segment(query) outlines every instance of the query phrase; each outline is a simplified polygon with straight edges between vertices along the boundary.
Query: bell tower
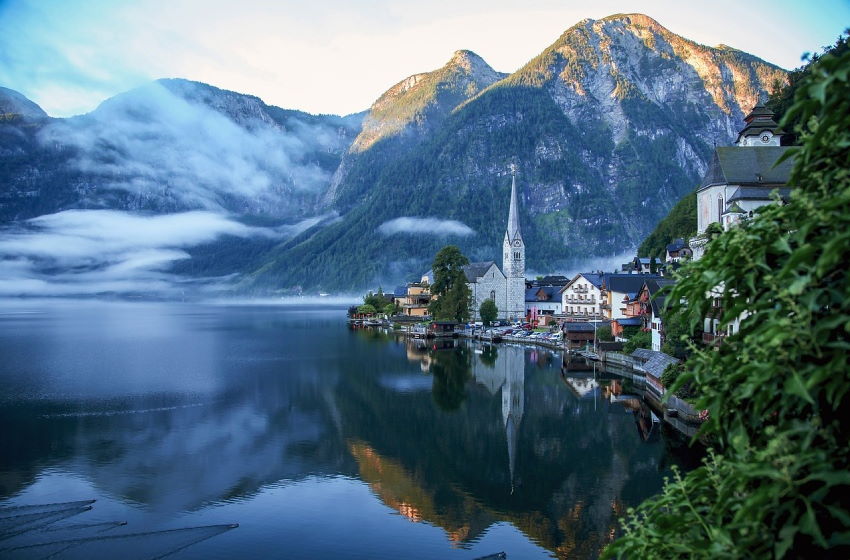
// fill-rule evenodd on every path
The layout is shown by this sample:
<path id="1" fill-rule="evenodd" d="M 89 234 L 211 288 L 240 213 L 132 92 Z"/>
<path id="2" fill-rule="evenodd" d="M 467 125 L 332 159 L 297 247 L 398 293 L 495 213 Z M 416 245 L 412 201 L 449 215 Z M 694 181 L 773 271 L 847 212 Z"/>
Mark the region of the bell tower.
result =
<path id="1" fill-rule="evenodd" d="M 512 180 L 510 206 L 507 227 L 503 243 L 503 272 L 507 278 L 507 296 L 508 308 L 505 310 L 508 318 L 517 319 L 525 317 L 525 245 L 521 234 L 519 222 L 518 200 L 516 188 L 516 166 L 512 164 L 511 168 Z"/>

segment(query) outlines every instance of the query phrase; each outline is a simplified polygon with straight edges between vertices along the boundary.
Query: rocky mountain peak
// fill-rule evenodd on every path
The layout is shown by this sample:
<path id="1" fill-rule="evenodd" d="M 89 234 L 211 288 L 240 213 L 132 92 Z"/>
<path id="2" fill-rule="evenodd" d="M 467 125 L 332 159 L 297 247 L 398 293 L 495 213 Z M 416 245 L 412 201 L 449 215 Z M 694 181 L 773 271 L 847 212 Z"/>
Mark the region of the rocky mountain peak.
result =
<path id="1" fill-rule="evenodd" d="M 27 119 L 35 120 L 48 118 L 47 113 L 38 105 L 17 91 L 4 87 L 0 87 L 0 119 L 5 118 L 13 118 L 17 116 Z"/>
<path id="2" fill-rule="evenodd" d="M 384 138 L 404 132 L 412 132 L 413 128 L 436 124 L 459 105 L 506 76 L 497 72 L 475 53 L 468 50 L 457 50 L 445 65 L 436 70 L 411 75 L 392 86 L 372 105 L 363 125 L 363 129 L 351 147 L 352 152 L 362 152 Z"/>

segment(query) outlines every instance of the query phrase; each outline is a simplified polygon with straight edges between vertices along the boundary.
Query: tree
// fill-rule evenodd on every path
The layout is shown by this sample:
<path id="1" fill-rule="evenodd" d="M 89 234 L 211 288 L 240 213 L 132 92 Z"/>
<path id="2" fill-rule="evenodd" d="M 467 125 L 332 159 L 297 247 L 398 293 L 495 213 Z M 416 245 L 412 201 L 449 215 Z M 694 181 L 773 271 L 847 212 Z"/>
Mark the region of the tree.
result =
<path id="1" fill-rule="evenodd" d="M 376 308 L 370 304 L 363 304 L 358 307 L 357 310 L 358 313 L 368 315 L 372 315 L 377 312 Z"/>
<path id="2" fill-rule="evenodd" d="M 634 334 L 624 343 L 623 352 L 629 354 L 639 348 L 651 348 L 651 333 L 648 331 L 640 330 Z"/>
<path id="3" fill-rule="evenodd" d="M 480 307 L 479 312 L 482 322 L 486 325 L 490 325 L 498 316 L 498 309 L 495 302 L 491 299 L 488 298 L 483 301 Z"/>
<path id="4" fill-rule="evenodd" d="M 395 314 L 396 312 L 397 307 L 395 303 L 388 303 L 384 308 L 384 312 L 387 316 L 391 316 Z"/>
<path id="5" fill-rule="evenodd" d="M 610 326 L 601 326 L 596 331 L 596 339 L 599 341 L 613 341 L 613 335 L 612 330 Z"/>
<path id="6" fill-rule="evenodd" d="M 463 323 L 469 319 L 469 302 L 471 294 L 466 282 L 466 276 L 462 268 L 470 262 L 456 246 L 449 245 L 445 247 L 438 252 L 432 265 L 435 280 L 431 286 L 431 292 L 434 296 L 428 308 L 432 316 L 440 320 L 450 320 Z"/>
<path id="7" fill-rule="evenodd" d="M 850 322 L 850 271 L 846 265 L 850 241 L 850 52 L 823 55 L 798 86 L 791 106 L 780 126 L 795 126 L 801 142 L 789 182 L 794 186 L 788 205 L 768 205 L 753 218 L 720 235 L 709 244 L 703 258 L 685 266 L 668 300 L 693 331 L 713 306 L 706 294 L 719 291 L 722 313 L 721 328 L 744 315 L 739 330 L 716 348 L 694 350 L 671 390 L 690 384 L 698 396 L 697 405 L 711 412 L 700 432 L 714 440 L 718 450 L 710 452 L 703 466 L 666 484 L 661 494 L 628 513 L 623 535 L 606 550 L 603 556 L 668 558 L 685 554 L 693 558 L 850 558 L 850 444 L 850 372 L 848 334 Z"/>

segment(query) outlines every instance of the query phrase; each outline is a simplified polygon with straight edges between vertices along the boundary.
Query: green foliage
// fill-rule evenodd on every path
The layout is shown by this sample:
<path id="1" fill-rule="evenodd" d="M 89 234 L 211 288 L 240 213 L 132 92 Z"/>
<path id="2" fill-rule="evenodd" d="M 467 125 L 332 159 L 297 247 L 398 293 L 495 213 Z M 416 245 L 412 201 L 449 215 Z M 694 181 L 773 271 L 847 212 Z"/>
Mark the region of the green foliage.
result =
<path id="1" fill-rule="evenodd" d="M 663 318 L 664 340 L 661 350 L 669 355 L 673 356 L 681 360 L 685 360 L 689 357 L 691 349 L 695 344 L 699 343 L 702 336 L 701 325 L 691 326 L 688 320 L 685 319 L 681 313 L 666 313 Z M 668 388 L 670 385 L 665 384 Z"/>
<path id="2" fill-rule="evenodd" d="M 364 304 L 357 307 L 357 312 L 361 314 L 372 315 L 376 313 L 377 309 L 373 305 L 369 304 Z"/>
<path id="3" fill-rule="evenodd" d="M 391 316 L 395 314 L 398 310 L 398 306 L 394 303 L 387 303 L 383 309 L 383 311 L 386 315 Z"/>
<path id="4" fill-rule="evenodd" d="M 610 326 L 599 327 L 596 331 L 596 337 L 598 341 L 613 341 L 613 337 L 612 330 Z"/>
<path id="5" fill-rule="evenodd" d="M 634 334 L 624 343 L 623 350 L 624 353 L 629 354 L 638 348 L 642 348 L 646 349 L 651 348 L 651 334 L 649 331 L 639 330 Z"/>
<path id="6" fill-rule="evenodd" d="M 661 220 L 653 231 L 643 242 L 638 249 L 638 255 L 644 255 L 657 256 L 663 258 L 666 253 L 666 246 L 679 237 L 686 241 L 697 233 L 697 208 L 696 191 L 692 191 L 684 197 L 673 207 L 665 218 Z"/>
<path id="7" fill-rule="evenodd" d="M 658 558 L 685 556 L 696 558 L 850 558 L 850 423 L 850 362 L 850 276 L 846 262 L 850 249 L 850 51 L 840 55 L 824 54 L 798 86 L 793 103 L 782 124 L 801 123 L 801 147 L 797 149 L 790 183 L 795 186 L 789 205 L 768 205 L 755 218 L 717 237 L 709 244 L 703 258 L 686 266 L 668 301 L 688 301 L 674 309 L 693 327 L 712 311 L 708 293 L 717 292 L 722 306 L 721 328 L 746 313 L 739 332 L 727 338 L 718 348 L 695 350 L 672 389 L 691 383 L 698 395 L 697 407 L 710 409 L 711 417 L 701 431 L 715 440 L 721 452 L 710 455 L 703 466 L 667 484 L 662 493 L 629 513 L 624 535 L 606 550 L 605 557 Z"/>
<path id="8" fill-rule="evenodd" d="M 829 47 L 824 47 L 823 54 L 813 54 L 806 64 L 788 73 L 788 83 L 782 87 L 775 87 L 773 93 L 765 105 L 775 113 L 775 118 L 779 121 L 787 114 L 794 101 L 796 93 L 799 87 L 809 76 L 813 67 L 823 55 L 830 53 L 834 56 L 839 56 L 850 50 L 850 30 L 846 30 L 837 40 L 835 44 Z M 797 144 L 797 130 L 804 124 L 793 117 L 785 120 L 783 124 L 785 130 L 788 134 L 783 140 L 783 145 Z"/>
<path id="9" fill-rule="evenodd" d="M 438 320 L 452 320 L 458 322 L 466 322 L 469 318 L 469 303 L 471 295 L 467 285 L 463 267 L 470 262 L 456 246 L 450 245 L 440 250 L 436 255 L 432 265 L 434 281 L 431 287 L 431 293 L 436 296 L 429 305 L 429 313 Z"/>
<path id="10" fill-rule="evenodd" d="M 377 293 L 368 292 L 368 293 L 364 298 L 364 304 L 370 305 L 376 310 L 383 310 L 389 306 L 394 306 L 394 301 L 392 296 L 385 295 L 380 287 Z"/>
<path id="11" fill-rule="evenodd" d="M 479 310 L 479 315 L 483 323 L 489 326 L 498 316 L 498 309 L 495 302 L 491 299 L 487 298 L 481 303 Z"/>

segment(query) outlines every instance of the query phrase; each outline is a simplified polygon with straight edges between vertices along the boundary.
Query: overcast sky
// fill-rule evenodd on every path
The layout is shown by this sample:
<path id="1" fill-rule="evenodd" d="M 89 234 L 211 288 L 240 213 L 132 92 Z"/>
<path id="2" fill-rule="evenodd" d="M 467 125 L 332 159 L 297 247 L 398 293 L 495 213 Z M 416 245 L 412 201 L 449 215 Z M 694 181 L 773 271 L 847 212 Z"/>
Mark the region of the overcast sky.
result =
<path id="1" fill-rule="evenodd" d="M 267 103 L 317 113 L 345 114 L 365 109 L 387 88 L 408 75 L 441 67 L 458 48 L 474 50 L 499 71 L 511 72 L 542 51 L 565 30 L 585 17 L 597 19 L 614 13 L 638 11 L 649 15 L 674 32 L 707 45 L 728 44 L 786 68 L 798 67 L 801 54 L 832 43 L 850 22 L 850 1 L 715 0 L 698 7 L 683 1 L 549 0 L 508 1 L 504 0 L 299 0 L 226 2 L 222 0 L 143 0 L 125 3 L 118 0 L 0 0 L 0 85 L 20 91 L 56 117 L 88 112 L 106 98 L 159 77 L 182 77 L 262 97 Z"/>

